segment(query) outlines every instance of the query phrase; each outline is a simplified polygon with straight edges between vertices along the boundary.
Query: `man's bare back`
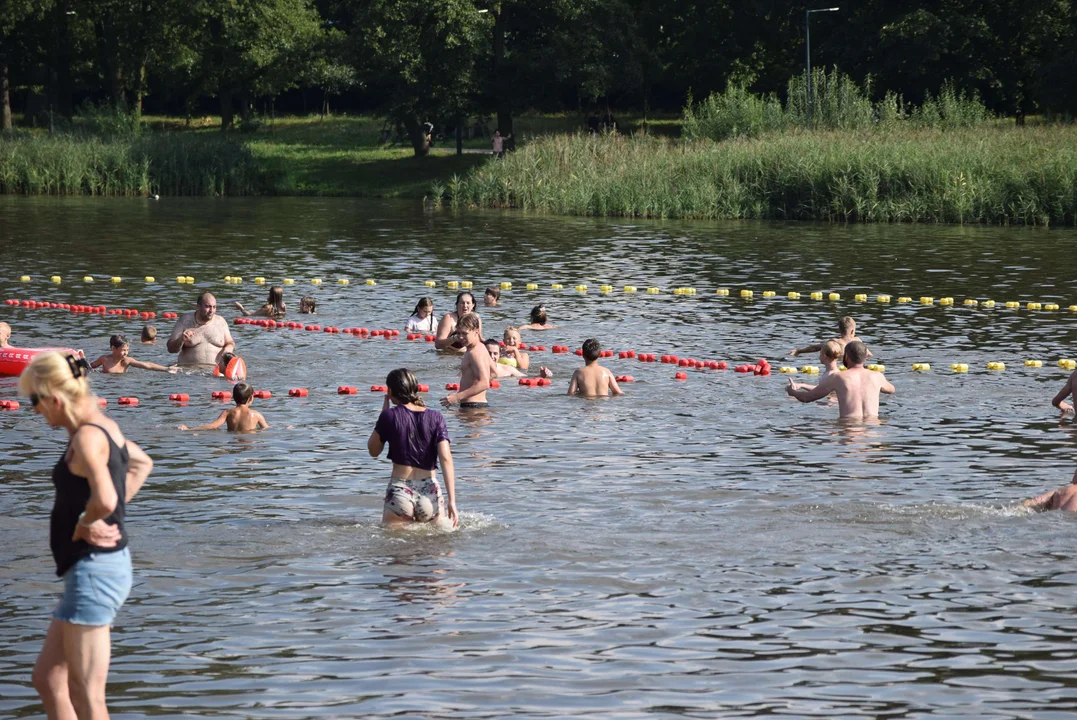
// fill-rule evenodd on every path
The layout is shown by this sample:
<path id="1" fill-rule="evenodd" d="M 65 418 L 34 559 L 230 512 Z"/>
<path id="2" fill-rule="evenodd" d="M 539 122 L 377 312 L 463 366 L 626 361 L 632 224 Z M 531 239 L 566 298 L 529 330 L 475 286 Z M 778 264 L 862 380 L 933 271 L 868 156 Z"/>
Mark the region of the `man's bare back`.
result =
<path id="1" fill-rule="evenodd" d="M 890 394 L 895 393 L 895 388 L 881 372 L 866 369 L 862 364 L 867 355 L 867 348 L 859 341 L 851 341 L 846 345 L 844 359 L 847 369 L 843 372 L 829 374 L 815 387 L 803 387 L 791 380 L 786 389 L 788 394 L 803 402 L 811 402 L 824 398 L 831 392 L 836 393 L 838 399 L 840 418 L 852 418 L 857 419 L 878 417 L 880 392 Z"/>
<path id="2" fill-rule="evenodd" d="M 623 395 L 611 371 L 596 362 L 575 370 L 570 383 L 568 394 L 589 397 L 604 397 L 610 394 L 617 395 Z"/>
<path id="3" fill-rule="evenodd" d="M 226 346 L 234 346 L 227 323 L 222 317 L 214 315 L 208 322 L 199 325 L 196 319 L 196 313 L 192 311 L 181 316 L 177 321 L 168 341 L 168 350 L 173 353 L 178 346 L 178 365 L 212 365 L 217 363 L 219 356 Z"/>

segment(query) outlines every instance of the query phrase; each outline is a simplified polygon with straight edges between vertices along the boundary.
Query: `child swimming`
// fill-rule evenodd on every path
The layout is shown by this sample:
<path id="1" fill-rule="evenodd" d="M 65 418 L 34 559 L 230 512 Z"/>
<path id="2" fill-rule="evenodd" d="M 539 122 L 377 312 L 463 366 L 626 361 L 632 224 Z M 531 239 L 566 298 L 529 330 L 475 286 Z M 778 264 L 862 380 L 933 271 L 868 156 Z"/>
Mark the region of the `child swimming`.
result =
<path id="1" fill-rule="evenodd" d="M 610 394 L 617 395 L 624 395 L 611 371 L 598 363 L 601 351 L 601 347 L 597 339 L 591 338 L 583 342 L 582 349 L 585 366 L 576 370 L 573 374 L 568 391 L 569 395 L 580 395 L 586 397 L 604 397 Z"/>
<path id="2" fill-rule="evenodd" d="M 245 362 L 243 359 L 233 353 L 223 353 L 219 362 L 214 368 L 213 375 L 216 377 L 223 377 L 232 381 L 242 381 L 246 379 L 247 373 Z"/>
<path id="3" fill-rule="evenodd" d="M 145 325 L 142 329 L 140 337 L 142 344 L 155 344 L 157 333 L 156 327 L 152 325 Z"/>
<path id="4" fill-rule="evenodd" d="M 270 427 L 262 414 L 251 409 L 254 390 L 252 386 L 245 382 L 239 382 L 233 388 L 232 394 L 236 407 L 223 411 L 219 417 L 213 422 L 189 429 L 185 424 L 177 427 L 181 430 L 190 430 L 194 431 L 218 429 L 222 424 L 226 424 L 229 432 L 249 432 Z"/>
<path id="5" fill-rule="evenodd" d="M 101 368 L 103 373 L 114 374 L 123 374 L 131 367 L 155 371 L 175 373 L 180 369 L 176 366 L 166 367 L 155 363 L 136 360 L 128 355 L 129 345 L 125 336 L 120 334 L 110 336 L 110 354 L 101 356 L 90 364 L 91 368 Z"/>
<path id="6" fill-rule="evenodd" d="M 300 299 L 298 312 L 301 314 L 316 314 L 316 302 L 314 298 L 310 296 L 305 296 Z"/>
<path id="7" fill-rule="evenodd" d="M 283 300 L 283 287 L 279 286 L 273 286 L 269 291 L 266 303 L 255 311 L 247 311 L 239 301 L 235 302 L 235 307 L 246 316 L 263 316 L 269 318 L 276 319 L 283 318 L 286 313 L 286 306 Z"/>
<path id="8" fill-rule="evenodd" d="M 504 348 L 501 349 L 501 356 L 498 362 L 518 369 L 522 371 L 528 371 L 530 363 L 530 356 L 519 348 L 521 341 L 520 331 L 515 326 L 508 326 L 503 333 Z"/>
<path id="9" fill-rule="evenodd" d="M 547 322 L 547 315 L 544 305 L 538 305 L 532 308 L 530 315 L 530 323 L 525 325 L 520 326 L 519 330 L 546 330 L 558 327 Z"/>

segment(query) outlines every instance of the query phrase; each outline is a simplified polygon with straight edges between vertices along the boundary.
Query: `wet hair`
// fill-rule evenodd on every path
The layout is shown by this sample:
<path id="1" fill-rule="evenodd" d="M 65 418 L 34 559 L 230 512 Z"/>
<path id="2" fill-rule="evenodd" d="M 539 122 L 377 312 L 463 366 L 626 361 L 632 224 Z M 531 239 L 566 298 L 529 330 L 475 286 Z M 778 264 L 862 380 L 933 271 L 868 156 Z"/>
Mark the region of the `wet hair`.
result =
<path id="1" fill-rule="evenodd" d="M 312 314 L 316 313 L 316 300 L 311 296 L 304 296 L 300 301 L 299 312 L 304 313 L 304 312 Z"/>
<path id="2" fill-rule="evenodd" d="M 468 313 L 459 318 L 456 328 L 459 333 L 470 331 L 476 331 L 480 329 L 481 325 L 479 316 L 474 313 Z"/>
<path id="3" fill-rule="evenodd" d="M 73 405 L 92 394 L 88 380 L 89 366 L 85 359 L 76 357 L 70 353 L 52 351 L 37 354 L 20 375 L 18 385 L 20 393 L 27 396 L 58 397 L 64 401 L 66 417 L 71 424 L 75 424 Z"/>
<path id="4" fill-rule="evenodd" d="M 223 364 L 226 369 L 228 364 L 233 358 L 238 357 L 233 353 L 227 352 L 222 355 L 221 359 L 218 363 L 218 367 Z"/>
<path id="5" fill-rule="evenodd" d="M 850 316 L 843 316 L 838 322 L 839 331 L 843 335 L 852 330 L 855 326 L 855 322 Z"/>
<path id="6" fill-rule="evenodd" d="M 125 336 L 126 335 L 120 334 L 115 334 L 111 336 L 109 341 L 110 345 L 110 348 L 119 348 L 129 344 Z"/>
<path id="7" fill-rule="evenodd" d="M 828 340 L 823 344 L 822 349 L 825 357 L 835 360 L 840 360 L 843 356 L 843 347 L 837 340 Z"/>
<path id="8" fill-rule="evenodd" d="M 282 314 L 285 312 L 285 307 L 283 299 L 283 287 L 279 286 L 272 286 L 269 291 L 266 304 L 272 307 L 272 308 L 275 313 Z"/>
<path id="9" fill-rule="evenodd" d="M 484 345 L 488 347 L 494 347 L 500 350 L 501 345 L 498 341 L 492 338 L 488 338 L 484 340 Z"/>
<path id="10" fill-rule="evenodd" d="M 155 341 L 157 334 L 157 330 L 155 326 L 147 325 L 143 327 L 141 334 L 141 340 L 145 342 Z"/>
<path id="11" fill-rule="evenodd" d="M 484 293 L 486 295 L 491 295 L 496 300 L 500 300 L 501 290 L 496 287 L 487 287 Z"/>
<path id="12" fill-rule="evenodd" d="M 417 378 L 408 368 L 399 368 L 390 372 L 386 378 L 386 385 L 391 395 L 395 397 L 402 404 L 413 404 L 426 407 L 419 393 Z"/>
<path id="13" fill-rule="evenodd" d="M 252 385 L 246 382 L 239 382 L 233 387 L 232 398 L 237 405 L 244 405 L 249 403 L 253 397 L 254 389 Z"/>
<path id="14" fill-rule="evenodd" d="M 538 305 L 533 307 L 530 314 L 530 322 L 533 324 L 546 324 L 547 318 L 544 305 Z"/>
<path id="15" fill-rule="evenodd" d="M 597 339 L 591 338 L 584 341 L 582 347 L 584 360 L 588 363 L 595 361 L 600 357 L 601 347 Z"/>
<path id="16" fill-rule="evenodd" d="M 461 299 L 465 296 L 470 297 L 472 302 L 472 306 L 475 307 L 475 299 L 474 294 L 468 291 L 463 291 L 457 294 L 454 306 L 458 310 Z"/>
<path id="17" fill-rule="evenodd" d="M 417 315 L 420 310 L 424 307 L 428 307 L 433 308 L 433 301 L 429 296 L 420 298 L 415 307 L 412 314 Z"/>
<path id="18" fill-rule="evenodd" d="M 863 363 L 866 359 L 868 355 L 868 350 L 865 344 L 860 341 L 851 341 L 845 345 L 844 354 L 844 364 L 848 367 L 852 367 Z"/>
<path id="19" fill-rule="evenodd" d="M 214 297 L 213 292 L 205 291 L 198 296 L 197 302 L 198 306 L 205 306 L 205 299 L 208 297 Z"/>

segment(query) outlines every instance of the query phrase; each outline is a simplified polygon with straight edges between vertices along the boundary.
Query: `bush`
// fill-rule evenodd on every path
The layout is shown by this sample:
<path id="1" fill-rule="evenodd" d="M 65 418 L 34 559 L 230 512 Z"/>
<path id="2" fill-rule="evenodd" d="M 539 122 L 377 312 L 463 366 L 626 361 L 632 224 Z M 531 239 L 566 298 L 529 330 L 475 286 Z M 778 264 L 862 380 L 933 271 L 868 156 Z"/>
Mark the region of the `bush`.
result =
<path id="1" fill-rule="evenodd" d="M 707 139 L 719 141 L 735 137 L 755 137 L 763 133 L 782 129 L 786 123 L 781 104 L 775 95 L 759 96 L 751 93 L 743 86 L 730 82 L 723 94 L 713 93 L 695 107 L 690 96 L 684 111 L 682 134 L 689 139 Z"/>

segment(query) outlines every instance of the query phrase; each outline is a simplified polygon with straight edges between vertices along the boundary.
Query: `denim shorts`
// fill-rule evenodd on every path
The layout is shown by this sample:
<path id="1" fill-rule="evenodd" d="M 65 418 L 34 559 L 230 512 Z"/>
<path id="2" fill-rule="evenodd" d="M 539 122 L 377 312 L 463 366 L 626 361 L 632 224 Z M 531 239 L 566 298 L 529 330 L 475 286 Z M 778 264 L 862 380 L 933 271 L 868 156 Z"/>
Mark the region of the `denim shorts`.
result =
<path id="1" fill-rule="evenodd" d="M 91 626 L 111 626 L 117 612 L 128 596 L 132 585 L 132 564 L 129 548 L 117 552 L 95 553 L 81 559 L 63 575 L 64 590 L 60 600 L 53 613 L 56 619 L 73 624 Z"/>

